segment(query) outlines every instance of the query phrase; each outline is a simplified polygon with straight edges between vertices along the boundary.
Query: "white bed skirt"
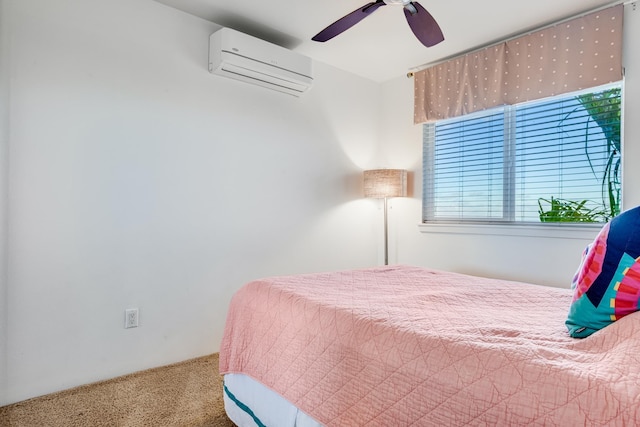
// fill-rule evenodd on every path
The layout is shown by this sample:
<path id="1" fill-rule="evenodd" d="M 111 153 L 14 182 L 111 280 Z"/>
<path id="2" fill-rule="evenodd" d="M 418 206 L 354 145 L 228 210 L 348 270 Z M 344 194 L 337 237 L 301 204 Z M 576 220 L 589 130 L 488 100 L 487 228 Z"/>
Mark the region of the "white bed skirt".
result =
<path id="1" fill-rule="evenodd" d="M 252 378 L 242 374 L 225 374 L 224 379 L 224 404 L 227 415 L 237 426 L 242 427 L 322 427 L 322 425 L 296 407 L 277 393 L 268 388 Z"/>

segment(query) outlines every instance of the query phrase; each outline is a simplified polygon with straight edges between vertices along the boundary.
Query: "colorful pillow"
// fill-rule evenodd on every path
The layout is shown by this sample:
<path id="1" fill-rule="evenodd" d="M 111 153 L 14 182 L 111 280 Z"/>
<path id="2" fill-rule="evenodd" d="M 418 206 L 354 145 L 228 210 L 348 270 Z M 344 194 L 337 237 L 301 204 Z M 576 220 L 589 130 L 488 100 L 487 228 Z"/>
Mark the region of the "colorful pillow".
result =
<path id="1" fill-rule="evenodd" d="M 572 282 L 573 298 L 566 323 L 570 336 L 578 338 L 584 338 L 627 315 L 640 309 L 640 206 L 620 214 L 603 227 L 593 243 L 585 250 L 581 264 Z"/>

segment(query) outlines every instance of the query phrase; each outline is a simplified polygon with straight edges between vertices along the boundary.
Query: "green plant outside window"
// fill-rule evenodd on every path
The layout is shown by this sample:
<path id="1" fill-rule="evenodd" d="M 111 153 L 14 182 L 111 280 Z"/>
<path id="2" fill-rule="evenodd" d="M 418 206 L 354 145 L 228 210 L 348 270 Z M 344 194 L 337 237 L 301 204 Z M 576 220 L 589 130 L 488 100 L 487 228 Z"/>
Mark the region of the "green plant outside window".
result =
<path id="1" fill-rule="evenodd" d="M 585 125 L 584 136 L 584 149 L 592 172 L 601 182 L 602 200 L 598 202 L 586 200 L 577 201 L 551 197 L 549 199 L 543 198 L 538 199 L 540 222 L 606 222 L 620 213 L 621 199 L 621 88 L 614 88 L 600 92 L 583 94 L 576 97 L 582 107 L 588 114 L 588 119 Z M 591 129 L 595 126 L 599 127 L 606 139 L 606 164 L 604 170 L 598 175 L 591 159 L 590 149 L 593 142 Z M 574 109 L 567 117 L 576 112 Z"/>

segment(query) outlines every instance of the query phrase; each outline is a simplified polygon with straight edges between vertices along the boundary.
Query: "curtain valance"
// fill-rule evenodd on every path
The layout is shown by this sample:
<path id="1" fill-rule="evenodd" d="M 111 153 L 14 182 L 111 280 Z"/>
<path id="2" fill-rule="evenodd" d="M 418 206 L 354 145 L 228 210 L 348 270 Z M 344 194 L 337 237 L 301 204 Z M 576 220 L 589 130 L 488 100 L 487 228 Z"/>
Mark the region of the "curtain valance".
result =
<path id="1" fill-rule="evenodd" d="M 414 123 L 424 123 L 458 116 L 502 105 L 509 105 L 589 88 L 622 80 L 622 36 L 623 4 L 602 10 L 466 54 L 414 73 Z"/>

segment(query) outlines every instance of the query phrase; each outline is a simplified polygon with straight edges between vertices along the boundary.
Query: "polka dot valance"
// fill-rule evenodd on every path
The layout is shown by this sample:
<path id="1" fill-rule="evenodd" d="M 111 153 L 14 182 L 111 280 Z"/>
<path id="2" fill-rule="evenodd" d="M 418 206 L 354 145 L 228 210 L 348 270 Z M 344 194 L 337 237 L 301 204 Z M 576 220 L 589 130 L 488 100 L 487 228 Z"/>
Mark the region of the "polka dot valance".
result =
<path id="1" fill-rule="evenodd" d="M 617 5 L 467 54 L 414 73 L 415 104 L 414 109 L 414 123 L 430 122 L 462 115 L 502 105 L 509 105 L 593 87 L 622 80 L 622 33 L 623 5 Z"/>

